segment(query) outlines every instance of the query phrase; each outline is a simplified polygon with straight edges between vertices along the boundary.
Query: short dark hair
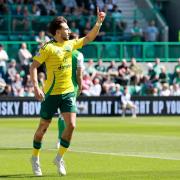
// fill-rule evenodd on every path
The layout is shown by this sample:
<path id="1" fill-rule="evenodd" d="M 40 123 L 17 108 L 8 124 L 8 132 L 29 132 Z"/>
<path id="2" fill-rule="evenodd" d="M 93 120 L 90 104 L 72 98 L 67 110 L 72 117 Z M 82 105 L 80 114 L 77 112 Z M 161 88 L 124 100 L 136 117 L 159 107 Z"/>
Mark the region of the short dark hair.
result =
<path id="1" fill-rule="evenodd" d="M 48 30 L 50 34 L 54 36 L 56 34 L 56 30 L 61 29 L 62 26 L 60 25 L 63 23 L 67 23 L 67 21 L 63 16 L 59 16 L 55 18 L 50 22 L 50 23 L 48 27 Z"/>

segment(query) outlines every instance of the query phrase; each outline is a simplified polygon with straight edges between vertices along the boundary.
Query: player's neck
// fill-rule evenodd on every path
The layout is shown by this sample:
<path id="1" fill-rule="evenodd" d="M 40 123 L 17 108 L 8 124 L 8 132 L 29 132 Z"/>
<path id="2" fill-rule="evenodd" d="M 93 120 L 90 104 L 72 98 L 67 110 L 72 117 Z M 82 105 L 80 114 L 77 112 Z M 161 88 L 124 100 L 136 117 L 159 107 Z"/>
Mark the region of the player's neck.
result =
<path id="1" fill-rule="evenodd" d="M 65 41 L 60 37 L 54 36 L 54 40 L 60 43 L 63 43 Z"/>

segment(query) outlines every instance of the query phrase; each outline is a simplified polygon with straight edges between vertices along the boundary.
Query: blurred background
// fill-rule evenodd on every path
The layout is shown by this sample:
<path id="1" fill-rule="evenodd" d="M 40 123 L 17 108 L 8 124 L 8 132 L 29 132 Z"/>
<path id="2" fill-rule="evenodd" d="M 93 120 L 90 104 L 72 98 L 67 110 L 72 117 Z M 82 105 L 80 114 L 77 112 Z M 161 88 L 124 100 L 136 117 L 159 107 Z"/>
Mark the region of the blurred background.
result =
<path id="1" fill-rule="evenodd" d="M 115 96 L 120 97 L 124 92 L 124 87 L 128 87 L 129 92 L 132 97 L 152 96 L 157 97 L 172 96 L 170 100 L 177 99 L 180 95 L 180 22 L 176 20 L 180 18 L 180 13 L 176 7 L 180 6 L 180 2 L 175 0 L 45 0 L 0 0 L 0 97 L 34 97 L 33 87 L 30 78 L 29 71 L 29 67 L 32 62 L 32 58 L 42 45 L 51 39 L 47 32 L 47 24 L 56 16 L 61 15 L 67 17 L 69 28 L 81 37 L 86 35 L 96 22 L 96 6 L 99 6 L 100 10 L 106 12 L 107 16 L 102 26 L 100 33 L 94 42 L 84 47 L 80 50 L 83 54 L 85 59 L 85 66 L 83 80 L 83 89 L 81 95 L 86 97 L 97 96 Z M 45 78 L 45 70 L 43 66 L 38 71 L 39 85 L 41 86 Z"/>

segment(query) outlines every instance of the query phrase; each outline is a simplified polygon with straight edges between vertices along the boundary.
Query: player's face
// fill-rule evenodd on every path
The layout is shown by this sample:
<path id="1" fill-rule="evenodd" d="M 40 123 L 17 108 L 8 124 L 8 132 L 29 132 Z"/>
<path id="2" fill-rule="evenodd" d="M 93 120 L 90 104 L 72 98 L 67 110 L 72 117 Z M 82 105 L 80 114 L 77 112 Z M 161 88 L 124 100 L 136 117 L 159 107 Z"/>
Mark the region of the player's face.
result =
<path id="1" fill-rule="evenodd" d="M 62 26 L 61 31 L 61 38 L 65 41 L 69 40 L 70 30 L 67 24 L 66 23 L 62 23 L 61 26 Z"/>

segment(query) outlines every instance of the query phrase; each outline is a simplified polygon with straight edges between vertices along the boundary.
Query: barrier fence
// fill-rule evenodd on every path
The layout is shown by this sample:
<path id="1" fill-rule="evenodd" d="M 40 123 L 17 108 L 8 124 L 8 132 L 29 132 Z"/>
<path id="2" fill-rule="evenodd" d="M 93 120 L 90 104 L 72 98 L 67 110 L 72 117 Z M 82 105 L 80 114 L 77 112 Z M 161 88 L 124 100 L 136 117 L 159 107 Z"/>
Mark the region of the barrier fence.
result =
<path id="1" fill-rule="evenodd" d="M 137 107 L 137 116 L 169 116 L 180 115 L 180 97 L 159 97 L 147 96 L 143 97 L 141 96 L 131 97 Z M 101 96 L 99 97 L 79 97 L 77 101 L 78 116 L 121 116 L 122 111 L 121 106 L 120 97 L 105 97 Z M 0 117 L 38 117 L 40 112 L 40 107 L 41 103 L 33 98 L 15 97 L 12 98 L 8 97 L 0 97 Z M 128 109 L 125 115 L 130 115 L 131 113 Z"/>
<path id="2" fill-rule="evenodd" d="M 155 58 L 158 57 L 160 58 L 162 62 L 175 62 L 180 56 L 180 42 L 93 42 L 88 45 L 84 46 L 80 51 L 82 51 L 84 55 L 86 61 L 91 58 L 95 60 L 96 61 L 101 58 L 105 61 L 109 62 L 110 60 L 121 61 L 123 57 L 124 58 L 128 60 L 133 57 L 137 58 L 137 60 L 141 62 L 145 62 L 154 61 Z M 18 51 L 22 42 L 23 41 L 0 41 L 0 44 L 3 44 L 10 58 L 14 58 L 18 60 Z M 37 42 L 33 41 L 25 41 L 27 44 L 28 48 L 32 53 L 34 56 L 38 49 Z"/>

